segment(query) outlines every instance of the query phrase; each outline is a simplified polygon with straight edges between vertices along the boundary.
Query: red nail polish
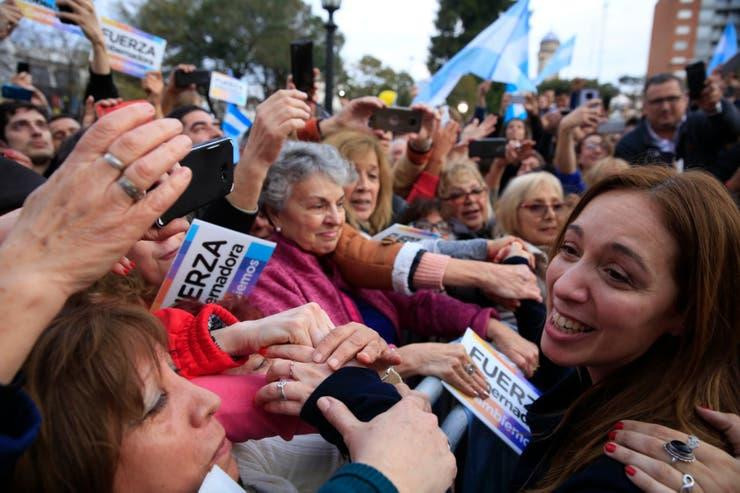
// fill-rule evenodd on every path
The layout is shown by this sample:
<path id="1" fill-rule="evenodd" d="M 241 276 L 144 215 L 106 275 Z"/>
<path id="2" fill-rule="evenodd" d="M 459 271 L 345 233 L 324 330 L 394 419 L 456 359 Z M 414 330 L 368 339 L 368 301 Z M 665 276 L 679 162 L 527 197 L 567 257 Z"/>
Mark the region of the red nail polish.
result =
<path id="1" fill-rule="evenodd" d="M 616 449 L 616 444 L 612 442 L 610 442 L 606 444 L 604 448 L 606 452 L 613 453 Z"/>
<path id="2" fill-rule="evenodd" d="M 613 431 L 611 431 L 608 435 L 608 437 L 610 441 L 614 441 L 616 437 L 617 431 L 615 430 Z"/>
<path id="3" fill-rule="evenodd" d="M 625 471 L 629 476 L 633 476 L 636 474 L 636 470 L 633 466 L 629 465 L 625 467 Z"/>
<path id="4" fill-rule="evenodd" d="M 624 428 L 624 426 L 623 422 L 620 421 L 615 424 L 613 428 L 615 430 L 620 430 Z"/>
<path id="5" fill-rule="evenodd" d="M 133 260 L 132 262 L 131 260 L 130 265 L 131 263 L 130 267 L 131 269 L 135 269 L 136 268 L 136 264 Z"/>

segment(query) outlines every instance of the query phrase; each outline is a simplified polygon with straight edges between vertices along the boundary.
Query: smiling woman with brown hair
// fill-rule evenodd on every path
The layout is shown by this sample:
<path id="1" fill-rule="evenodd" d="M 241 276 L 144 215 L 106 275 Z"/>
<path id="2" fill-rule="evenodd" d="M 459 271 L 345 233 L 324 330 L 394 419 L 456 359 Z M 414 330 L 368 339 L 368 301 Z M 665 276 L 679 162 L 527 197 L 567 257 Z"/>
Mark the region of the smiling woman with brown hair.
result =
<path id="1" fill-rule="evenodd" d="M 634 485 L 628 481 L 622 465 L 602 453 L 614 451 L 619 445 L 608 441 L 611 430 L 620 430 L 620 420 L 639 420 L 661 424 L 696 436 L 702 441 L 731 451 L 722 434 L 708 426 L 695 411 L 702 404 L 721 411 L 738 413 L 740 398 L 736 387 L 740 377 L 737 284 L 740 273 L 740 213 L 730 197 L 716 180 L 700 172 L 677 173 L 665 168 L 642 167 L 606 178 L 589 189 L 572 213 L 556 241 L 547 275 L 549 316 L 540 342 L 543 353 L 558 365 L 579 369 L 531 406 L 528 419 L 534 439 L 521 457 L 514 487 L 532 491 L 635 491 Z M 692 464 L 677 461 L 675 467 L 690 474 Z"/>

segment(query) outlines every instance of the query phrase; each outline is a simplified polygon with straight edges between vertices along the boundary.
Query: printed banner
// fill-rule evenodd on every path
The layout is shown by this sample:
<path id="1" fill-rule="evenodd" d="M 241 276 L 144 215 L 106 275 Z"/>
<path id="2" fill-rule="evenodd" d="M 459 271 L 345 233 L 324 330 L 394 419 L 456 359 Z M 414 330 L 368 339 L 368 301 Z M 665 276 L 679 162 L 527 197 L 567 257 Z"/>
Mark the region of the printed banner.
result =
<path id="1" fill-rule="evenodd" d="M 144 77 L 147 71 L 160 70 L 166 46 L 166 40 L 151 34 L 139 30 L 131 26 L 102 16 L 100 22 L 112 69 L 137 77 Z M 25 17 L 36 22 L 50 26 L 60 30 L 84 37 L 82 30 L 76 25 L 62 23 L 55 13 L 57 9 L 55 0 L 17 0 L 17 4 Z"/>
<path id="2" fill-rule="evenodd" d="M 445 382 L 442 383 L 457 399 L 471 411 L 517 453 L 521 454 L 529 443 L 530 431 L 526 421 L 526 406 L 538 398 L 541 394 L 532 384 L 528 382 L 521 371 L 502 354 L 495 350 L 472 330 L 468 329 L 461 341 L 473 361 L 482 372 L 489 385 L 490 395 L 486 400 L 467 396 Z"/>
<path id="3" fill-rule="evenodd" d="M 387 242 L 389 241 L 407 243 L 405 242 L 416 242 L 429 239 L 439 239 L 440 235 L 439 234 L 413 227 L 396 223 L 372 237 L 373 240 L 380 241 L 384 240 Z"/>
<path id="4" fill-rule="evenodd" d="M 210 98 L 222 100 L 240 106 L 245 106 L 247 101 L 247 86 L 246 82 L 240 80 L 229 76 L 225 74 L 213 71 L 211 76 L 209 94 Z"/>
<path id="5" fill-rule="evenodd" d="M 116 70 L 142 79 L 148 71 L 160 70 L 167 42 L 162 38 L 139 30 L 131 26 L 102 16 L 100 20 L 106 46 L 110 59 L 111 67 Z"/>
<path id="6" fill-rule="evenodd" d="M 252 290 L 275 248 L 274 243 L 195 219 L 192 223 L 151 308 L 152 311 L 171 306 L 181 299 L 189 298 L 196 299 L 205 303 L 212 303 L 224 298 L 225 294 L 246 295 Z"/>

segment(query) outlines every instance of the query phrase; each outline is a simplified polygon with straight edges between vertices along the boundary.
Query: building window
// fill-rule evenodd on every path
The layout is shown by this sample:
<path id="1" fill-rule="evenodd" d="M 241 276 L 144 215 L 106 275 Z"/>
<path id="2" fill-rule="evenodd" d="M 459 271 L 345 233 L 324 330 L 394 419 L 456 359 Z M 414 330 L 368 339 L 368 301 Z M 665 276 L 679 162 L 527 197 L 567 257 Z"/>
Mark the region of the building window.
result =
<path id="1" fill-rule="evenodd" d="M 675 30 L 675 34 L 678 35 L 687 35 L 690 33 L 691 29 L 692 28 L 688 25 L 678 25 Z"/>
<path id="2" fill-rule="evenodd" d="M 689 9 L 682 9 L 677 12 L 677 18 L 680 19 L 690 19 L 692 16 L 692 11 Z"/>
<path id="3" fill-rule="evenodd" d="M 673 49 L 676 51 L 681 51 L 686 50 L 688 46 L 688 42 L 686 41 L 675 41 L 673 45 Z"/>
<path id="4" fill-rule="evenodd" d="M 674 56 L 676 57 L 672 57 L 670 63 L 674 65 L 677 65 L 686 63 L 686 57 L 682 56 Z"/>

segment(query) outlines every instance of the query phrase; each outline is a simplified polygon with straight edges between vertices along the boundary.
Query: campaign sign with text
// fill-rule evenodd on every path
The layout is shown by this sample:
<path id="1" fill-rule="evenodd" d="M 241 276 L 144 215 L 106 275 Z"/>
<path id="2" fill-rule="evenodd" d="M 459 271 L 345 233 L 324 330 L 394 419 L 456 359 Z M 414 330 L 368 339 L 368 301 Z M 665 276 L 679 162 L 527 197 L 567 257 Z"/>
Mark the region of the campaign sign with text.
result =
<path id="1" fill-rule="evenodd" d="M 218 72 L 212 72 L 211 77 L 208 97 L 232 103 L 238 106 L 245 106 L 247 101 L 247 84 L 243 81 Z"/>
<path id="2" fill-rule="evenodd" d="M 160 70 L 166 46 L 166 40 L 151 34 L 139 30 L 131 26 L 102 16 L 100 22 L 106 48 L 109 55 L 111 67 L 115 70 L 137 77 L 144 77 L 147 71 Z M 17 4 L 25 17 L 36 22 L 50 26 L 63 31 L 83 36 L 82 30 L 76 25 L 62 23 L 56 15 L 57 8 L 55 0 L 17 0 Z"/>
<path id="3" fill-rule="evenodd" d="M 190 227 L 151 308 L 152 311 L 171 306 L 181 299 L 196 299 L 205 303 L 214 303 L 228 294 L 244 296 L 252 290 L 275 248 L 274 243 L 195 219 Z"/>
<path id="4" fill-rule="evenodd" d="M 115 70 L 137 77 L 143 78 L 148 71 L 160 70 L 167 42 L 162 38 L 139 30 L 131 26 L 102 16 L 100 20 L 106 46 L 110 59 L 111 67 Z"/>
<path id="5" fill-rule="evenodd" d="M 526 406 L 538 398 L 541 394 L 532 384 L 528 382 L 520 370 L 503 355 L 497 351 L 470 329 L 468 329 L 461 341 L 470 357 L 482 372 L 488 383 L 491 395 L 486 400 L 467 396 L 445 382 L 442 383 L 448 390 L 517 453 L 521 454 L 530 442 L 530 431 L 526 421 Z"/>
<path id="6" fill-rule="evenodd" d="M 416 242 L 429 239 L 439 239 L 440 235 L 439 234 L 417 228 L 396 223 L 372 237 L 373 240 L 378 241 L 389 241 L 406 243 L 407 242 Z"/>

